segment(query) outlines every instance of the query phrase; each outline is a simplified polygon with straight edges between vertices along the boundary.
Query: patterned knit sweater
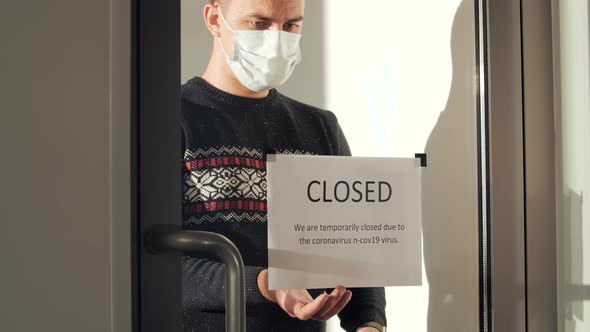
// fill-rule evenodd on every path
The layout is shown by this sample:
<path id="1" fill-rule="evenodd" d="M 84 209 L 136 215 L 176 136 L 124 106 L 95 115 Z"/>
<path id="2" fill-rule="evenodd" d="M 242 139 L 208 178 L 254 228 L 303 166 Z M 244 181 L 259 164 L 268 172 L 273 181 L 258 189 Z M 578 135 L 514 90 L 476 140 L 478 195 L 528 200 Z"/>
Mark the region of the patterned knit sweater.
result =
<path id="1" fill-rule="evenodd" d="M 195 77 L 182 86 L 183 170 L 183 225 L 185 229 L 217 232 L 231 239 L 241 251 L 246 269 L 247 330 L 252 332 L 325 331 L 325 323 L 313 320 L 303 321 L 290 317 L 276 304 L 265 299 L 257 289 L 257 274 L 268 266 L 267 249 L 266 153 L 334 155 L 350 155 L 349 147 L 334 114 L 293 100 L 272 89 L 265 98 L 247 98 L 229 94 L 212 86 L 199 77 Z M 185 331 L 224 331 L 224 295 L 225 269 L 222 263 L 205 258 L 184 256 L 182 261 L 183 271 L 183 295 Z M 372 321 L 385 325 L 385 297 L 383 288 L 352 288 L 352 299 L 339 315 L 342 327 L 347 331 L 353 331 L 364 322 Z M 309 290 L 314 297 L 325 290 Z"/>

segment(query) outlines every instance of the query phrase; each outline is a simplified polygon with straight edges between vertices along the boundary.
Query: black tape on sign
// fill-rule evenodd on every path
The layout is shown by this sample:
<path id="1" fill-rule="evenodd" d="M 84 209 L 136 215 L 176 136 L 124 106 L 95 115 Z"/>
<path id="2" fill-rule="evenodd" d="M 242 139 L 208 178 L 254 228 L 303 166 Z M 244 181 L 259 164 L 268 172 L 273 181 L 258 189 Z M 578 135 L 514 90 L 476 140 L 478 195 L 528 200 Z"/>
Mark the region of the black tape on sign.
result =
<path id="1" fill-rule="evenodd" d="M 427 154 L 423 153 L 416 153 L 415 156 L 415 158 L 419 158 L 420 160 L 421 167 L 427 167 Z"/>

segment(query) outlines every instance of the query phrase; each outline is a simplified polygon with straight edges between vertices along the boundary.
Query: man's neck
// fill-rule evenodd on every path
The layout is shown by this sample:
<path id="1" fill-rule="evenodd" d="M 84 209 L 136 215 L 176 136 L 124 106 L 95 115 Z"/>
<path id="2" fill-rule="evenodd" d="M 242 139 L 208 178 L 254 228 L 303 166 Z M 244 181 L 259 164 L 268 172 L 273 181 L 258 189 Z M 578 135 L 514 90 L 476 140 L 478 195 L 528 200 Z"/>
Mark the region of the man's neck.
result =
<path id="1" fill-rule="evenodd" d="M 251 91 L 238 81 L 224 61 L 212 57 L 205 71 L 201 77 L 210 84 L 219 89 L 227 93 L 243 97 L 254 98 L 263 98 L 268 95 L 269 91 L 267 90 L 260 92 Z"/>

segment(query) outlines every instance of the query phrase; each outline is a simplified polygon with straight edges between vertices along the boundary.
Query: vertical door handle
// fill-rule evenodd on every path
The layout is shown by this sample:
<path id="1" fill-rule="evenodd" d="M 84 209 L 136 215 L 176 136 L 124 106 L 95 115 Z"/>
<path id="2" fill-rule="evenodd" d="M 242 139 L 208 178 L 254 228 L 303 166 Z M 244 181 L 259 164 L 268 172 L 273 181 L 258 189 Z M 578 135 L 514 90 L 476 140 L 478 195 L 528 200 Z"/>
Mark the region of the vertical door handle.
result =
<path id="1" fill-rule="evenodd" d="M 185 230 L 171 229 L 169 225 L 155 225 L 151 230 L 146 233 L 145 240 L 145 245 L 150 252 L 157 254 L 168 252 L 176 252 L 183 254 L 198 256 L 203 255 L 217 258 L 225 264 L 226 272 L 226 332 L 246 332 L 245 321 L 246 317 L 245 304 L 245 278 L 244 265 L 241 254 L 235 244 L 227 238 L 217 233 Z"/>

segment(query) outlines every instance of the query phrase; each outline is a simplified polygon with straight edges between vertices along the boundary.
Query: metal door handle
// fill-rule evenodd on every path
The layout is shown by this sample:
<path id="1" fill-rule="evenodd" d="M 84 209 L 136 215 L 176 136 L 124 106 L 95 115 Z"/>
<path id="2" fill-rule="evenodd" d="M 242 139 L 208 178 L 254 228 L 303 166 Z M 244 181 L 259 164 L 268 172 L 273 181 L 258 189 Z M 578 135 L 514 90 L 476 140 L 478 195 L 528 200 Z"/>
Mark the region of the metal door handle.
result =
<path id="1" fill-rule="evenodd" d="M 156 225 L 153 229 L 147 232 L 145 238 L 145 244 L 148 250 L 155 254 L 167 252 L 178 252 L 179 254 L 198 255 L 205 255 L 214 257 L 220 260 L 225 264 L 226 272 L 226 332 L 246 332 L 245 321 L 245 277 L 244 266 L 241 254 L 235 244 L 227 238 L 217 233 L 197 231 L 170 229 L 170 225 Z"/>

